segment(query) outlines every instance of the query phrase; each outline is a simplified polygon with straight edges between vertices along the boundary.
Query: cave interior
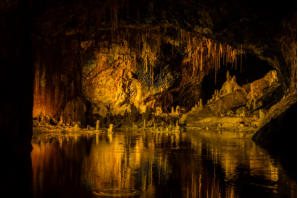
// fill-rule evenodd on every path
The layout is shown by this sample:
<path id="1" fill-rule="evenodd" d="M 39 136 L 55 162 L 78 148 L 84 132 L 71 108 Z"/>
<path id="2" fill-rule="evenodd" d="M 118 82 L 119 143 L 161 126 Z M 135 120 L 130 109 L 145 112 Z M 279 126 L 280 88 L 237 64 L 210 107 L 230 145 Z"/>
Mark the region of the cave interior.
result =
<path id="1" fill-rule="evenodd" d="M 296 174 L 296 160 L 294 164 L 287 164 L 287 159 L 296 159 L 297 136 L 297 90 L 297 2 L 257 1 L 176 0 L 153 1 L 139 0 L 72 0 L 18 1 L 10 0 L 0 4 L 2 29 L 1 78 L 0 84 L 3 95 L 1 104 L 0 125 L 8 142 L 6 147 L 12 147 L 7 169 L 14 170 L 13 176 L 8 175 L 8 186 L 21 186 L 20 193 L 31 194 L 30 186 L 31 170 L 30 153 L 32 149 L 31 138 L 34 133 L 61 131 L 65 133 L 80 131 L 115 131 L 124 129 L 139 130 L 172 130 L 185 131 L 190 130 L 236 130 L 252 139 L 271 154 L 279 156 L 286 169 Z"/>

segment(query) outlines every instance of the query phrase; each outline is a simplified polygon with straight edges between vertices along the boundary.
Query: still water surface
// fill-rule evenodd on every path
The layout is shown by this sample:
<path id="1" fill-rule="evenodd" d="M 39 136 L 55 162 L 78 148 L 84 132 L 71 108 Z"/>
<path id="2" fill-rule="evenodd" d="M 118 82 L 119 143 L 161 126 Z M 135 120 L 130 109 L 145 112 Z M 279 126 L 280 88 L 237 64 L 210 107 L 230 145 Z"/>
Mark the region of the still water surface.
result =
<path id="1" fill-rule="evenodd" d="M 224 134 L 219 134 L 208 132 L 154 133 L 149 131 L 143 132 L 120 131 L 113 134 L 102 133 L 94 134 L 73 134 L 47 133 L 35 135 L 32 141 L 33 149 L 31 154 L 33 171 L 33 192 L 35 197 L 143 197 L 179 197 L 220 198 L 247 197 L 251 198 L 258 197 L 296 197 L 296 181 L 287 175 L 278 161 L 272 159 L 264 150 L 260 148 L 249 138 L 228 137 Z"/>

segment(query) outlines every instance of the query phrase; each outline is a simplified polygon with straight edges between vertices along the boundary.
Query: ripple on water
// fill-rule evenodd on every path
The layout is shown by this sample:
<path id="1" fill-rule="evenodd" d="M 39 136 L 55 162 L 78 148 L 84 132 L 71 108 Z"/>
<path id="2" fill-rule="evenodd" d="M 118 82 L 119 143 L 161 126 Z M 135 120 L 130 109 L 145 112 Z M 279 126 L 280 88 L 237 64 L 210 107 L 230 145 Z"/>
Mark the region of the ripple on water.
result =
<path id="1" fill-rule="evenodd" d="M 110 188 L 99 191 L 97 190 L 95 191 L 93 191 L 93 195 L 97 196 L 98 197 L 132 197 L 139 196 L 140 194 L 140 192 L 138 190 L 134 189 L 117 189 Z"/>

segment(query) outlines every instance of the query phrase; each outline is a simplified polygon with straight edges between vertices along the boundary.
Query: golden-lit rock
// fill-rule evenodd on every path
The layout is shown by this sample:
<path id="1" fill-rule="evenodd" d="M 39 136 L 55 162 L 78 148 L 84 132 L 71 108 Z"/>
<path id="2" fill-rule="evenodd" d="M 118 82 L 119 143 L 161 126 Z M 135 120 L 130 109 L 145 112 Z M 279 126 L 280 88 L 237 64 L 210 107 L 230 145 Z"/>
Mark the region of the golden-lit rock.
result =
<path id="1" fill-rule="evenodd" d="M 248 85 L 244 85 L 245 88 L 249 91 L 247 96 L 248 100 L 253 101 L 254 99 L 254 101 L 258 100 L 264 96 L 265 90 L 271 87 L 278 85 L 278 83 L 277 72 L 274 70 L 272 70 L 265 75 L 264 78 L 257 80 L 249 84 L 249 87 Z"/>
<path id="2" fill-rule="evenodd" d="M 224 84 L 223 84 L 221 89 L 220 90 L 218 94 L 217 91 L 215 91 L 214 96 L 214 98 L 221 96 L 224 96 L 233 92 L 237 92 L 235 91 L 240 90 L 244 92 L 245 93 L 243 89 L 244 88 L 241 88 L 236 81 L 236 77 L 235 76 L 231 77 L 230 76 L 228 71 L 226 76 L 227 78 Z"/>
<path id="3" fill-rule="evenodd" d="M 214 112 L 222 113 L 226 113 L 230 111 L 231 110 L 236 109 L 240 107 L 245 105 L 247 101 L 245 95 L 242 93 L 244 92 L 236 91 L 231 93 L 230 93 L 222 97 L 220 97 L 220 99 L 208 105 Z"/>
<path id="4" fill-rule="evenodd" d="M 218 113 L 218 114 L 223 113 L 227 113 L 231 110 L 236 110 L 236 109 L 245 105 L 247 101 L 246 97 L 246 93 L 244 89 L 236 83 L 236 76 L 230 77 L 229 72 L 227 72 L 227 76 L 226 74 L 227 79 L 220 90 L 220 91 L 215 90 L 215 92 L 211 100 L 208 105 L 211 110 Z"/>
<path id="5" fill-rule="evenodd" d="M 180 120 L 181 123 L 186 123 L 187 127 L 196 127 L 203 128 L 207 126 L 215 128 L 221 128 L 243 130 L 250 130 L 255 131 L 265 116 L 265 109 L 260 109 L 257 113 L 258 115 L 257 122 L 250 117 L 254 110 L 263 106 L 263 100 L 266 104 L 266 98 L 277 89 L 279 85 L 278 83 L 276 71 L 273 70 L 267 73 L 264 78 L 255 81 L 242 87 L 237 84 L 235 76 L 231 77 L 228 71 L 226 75 L 227 80 L 224 83 L 219 91 L 215 90 L 213 95 L 206 106 L 202 109 L 198 107 L 202 105 L 201 104 L 194 106 L 190 112 L 183 116 Z"/>
<path id="6" fill-rule="evenodd" d="M 96 130 L 99 130 L 100 125 L 100 121 L 98 119 L 96 122 Z"/>

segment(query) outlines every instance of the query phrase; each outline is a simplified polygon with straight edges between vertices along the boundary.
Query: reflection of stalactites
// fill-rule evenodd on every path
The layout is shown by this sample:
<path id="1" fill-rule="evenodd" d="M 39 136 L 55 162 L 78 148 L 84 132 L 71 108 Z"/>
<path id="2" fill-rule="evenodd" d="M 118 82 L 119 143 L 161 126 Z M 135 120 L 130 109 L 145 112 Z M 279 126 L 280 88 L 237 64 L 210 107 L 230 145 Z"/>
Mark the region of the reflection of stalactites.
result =
<path id="1" fill-rule="evenodd" d="M 270 180 L 274 182 L 277 182 L 279 179 L 279 172 L 278 168 L 271 163 L 270 163 L 269 167 L 270 171 Z"/>
<path id="2" fill-rule="evenodd" d="M 74 139 L 75 144 L 78 140 L 78 135 L 76 134 L 73 135 Z"/>
<path id="3" fill-rule="evenodd" d="M 235 191 L 235 190 L 234 186 L 231 185 L 230 187 L 226 189 L 227 193 L 226 197 L 229 198 L 234 198 L 236 196 Z"/>
<path id="4" fill-rule="evenodd" d="M 113 139 L 112 133 L 108 133 L 107 136 L 110 143 L 112 143 Z"/>
<path id="5" fill-rule="evenodd" d="M 62 145 L 63 141 L 62 137 L 59 136 L 58 139 L 60 149 L 62 149 Z"/>
<path id="6" fill-rule="evenodd" d="M 99 141 L 99 133 L 96 133 L 96 145 L 98 145 Z"/>

